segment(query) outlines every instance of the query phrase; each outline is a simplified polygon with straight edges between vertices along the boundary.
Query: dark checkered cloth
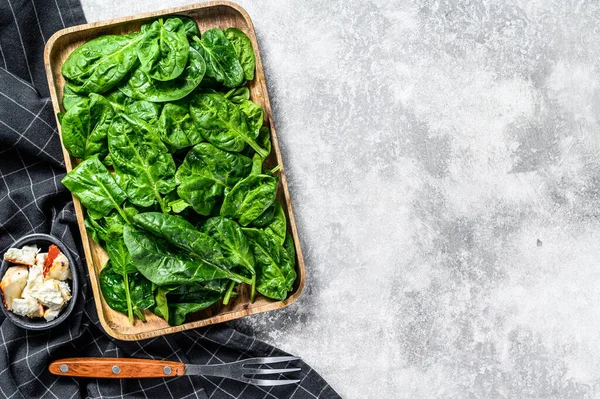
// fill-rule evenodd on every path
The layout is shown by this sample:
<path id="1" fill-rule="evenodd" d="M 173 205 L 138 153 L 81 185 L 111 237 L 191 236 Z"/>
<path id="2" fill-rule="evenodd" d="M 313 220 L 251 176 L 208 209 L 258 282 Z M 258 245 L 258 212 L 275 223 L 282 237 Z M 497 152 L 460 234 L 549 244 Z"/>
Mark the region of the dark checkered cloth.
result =
<path id="1" fill-rule="evenodd" d="M 0 319 L 0 395 L 9 398 L 71 398 L 75 397 L 112 398 L 333 398 L 339 397 L 317 373 L 300 361 L 302 371 L 293 376 L 302 379 L 301 384 L 283 387 L 261 388 L 225 379 L 199 376 L 162 379 L 97 380 L 54 376 L 47 371 L 48 364 L 54 359 L 78 356 L 136 357 L 162 359 L 188 363 L 213 364 L 232 361 L 255 356 L 285 355 L 282 351 L 247 336 L 225 325 L 220 325 L 137 342 L 115 341 L 106 335 L 99 323 L 88 283 L 82 286 L 81 296 L 69 320 L 47 332 L 31 332 L 20 329 L 7 320 Z M 32 232 L 48 232 L 60 238 L 73 253 L 82 275 L 87 283 L 87 269 L 81 259 L 75 214 L 70 195 L 60 182 L 65 173 L 60 144 L 43 67 L 43 51 L 46 40 L 59 29 L 86 22 L 78 0 L 0 0 L 0 249 L 2 253 L 19 237 Z"/>

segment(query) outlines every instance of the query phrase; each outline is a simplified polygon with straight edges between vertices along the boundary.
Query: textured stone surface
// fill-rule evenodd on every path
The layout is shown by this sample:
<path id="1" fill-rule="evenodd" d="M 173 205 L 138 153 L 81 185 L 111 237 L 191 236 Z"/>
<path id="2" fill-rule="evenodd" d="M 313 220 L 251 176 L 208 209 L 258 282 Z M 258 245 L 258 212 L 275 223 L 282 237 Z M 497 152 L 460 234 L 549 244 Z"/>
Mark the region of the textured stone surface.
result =
<path id="1" fill-rule="evenodd" d="M 282 311 L 249 318 L 237 324 L 248 332 L 307 359 L 345 398 L 521 397 L 579 398 L 600 396 L 600 270 L 599 209 L 600 9 L 596 2 L 563 0 L 515 1 L 305 1 L 243 1 L 256 26 L 305 253 L 309 282 L 301 301 Z M 93 21 L 190 3 L 185 1 L 148 1 L 82 0 L 87 17 Z"/>

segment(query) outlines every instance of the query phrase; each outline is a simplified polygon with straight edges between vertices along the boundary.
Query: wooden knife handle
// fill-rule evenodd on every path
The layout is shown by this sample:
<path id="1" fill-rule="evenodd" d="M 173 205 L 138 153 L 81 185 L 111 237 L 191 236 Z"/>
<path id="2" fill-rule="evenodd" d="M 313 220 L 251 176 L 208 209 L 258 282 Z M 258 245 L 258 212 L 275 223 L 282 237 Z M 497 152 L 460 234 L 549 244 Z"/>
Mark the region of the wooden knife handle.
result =
<path id="1" fill-rule="evenodd" d="M 168 361 L 146 359 L 126 358 L 67 358 L 53 361 L 49 366 L 49 371 L 53 374 L 61 376 L 96 378 L 154 378 L 182 376 L 185 372 L 185 366 L 183 363 Z"/>

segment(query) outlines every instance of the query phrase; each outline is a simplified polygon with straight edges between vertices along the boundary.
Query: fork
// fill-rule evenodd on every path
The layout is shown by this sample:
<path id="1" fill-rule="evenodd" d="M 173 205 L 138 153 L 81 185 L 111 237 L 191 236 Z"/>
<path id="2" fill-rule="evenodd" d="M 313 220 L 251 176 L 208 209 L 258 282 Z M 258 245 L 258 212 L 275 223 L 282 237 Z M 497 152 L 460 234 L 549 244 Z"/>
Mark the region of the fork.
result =
<path id="1" fill-rule="evenodd" d="M 209 365 L 186 364 L 179 362 L 133 358 L 67 358 L 54 361 L 49 365 L 49 370 L 52 374 L 63 376 L 97 378 L 149 378 L 172 377 L 195 375 L 223 377 L 258 386 L 275 386 L 293 384 L 300 382 L 300 380 L 284 379 L 262 379 L 254 377 L 260 375 L 269 375 L 290 373 L 300 371 L 302 368 L 283 368 L 277 369 L 259 368 L 260 365 L 295 361 L 301 358 L 292 356 L 281 356 L 279 357 L 261 357 L 251 358 L 229 363 Z"/>

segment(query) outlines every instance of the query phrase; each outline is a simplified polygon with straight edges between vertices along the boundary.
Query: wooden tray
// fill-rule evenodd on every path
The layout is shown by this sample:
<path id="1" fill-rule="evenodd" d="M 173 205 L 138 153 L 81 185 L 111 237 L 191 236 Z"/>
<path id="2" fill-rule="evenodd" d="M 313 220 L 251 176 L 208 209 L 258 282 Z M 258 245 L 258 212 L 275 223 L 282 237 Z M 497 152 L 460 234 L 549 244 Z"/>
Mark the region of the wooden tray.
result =
<path id="1" fill-rule="evenodd" d="M 224 29 L 228 27 L 237 27 L 246 33 L 252 42 L 256 59 L 256 77 L 249 85 L 252 100 L 262 106 L 265 112 L 265 122 L 271 128 L 272 151 L 265 164 L 268 169 L 280 164 L 281 168 L 278 191 L 278 198 L 284 208 L 288 221 L 288 230 L 293 236 L 296 252 L 296 269 L 298 276 L 292 292 L 285 301 L 275 301 L 258 295 L 254 303 L 249 304 L 249 288 L 243 284 L 238 296 L 227 306 L 217 304 L 188 318 L 193 320 L 179 326 L 170 326 L 162 319 L 146 311 L 147 322 L 136 320 L 133 326 L 129 324 L 127 316 L 108 307 L 99 289 L 98 276 L 108 257 L 104 250 L 89 237 L 84 226 L 84 211 L 79 201 L 73 197 L 94 297 L 100 321 L 107 333 L 120 340 L 139 340 L 227 321 L 254 314 L 282 308 L 296 301 L 301 293 L 305 283 L 305 269 L 288 187 L 275 128 L 260 55 L 253 25 L 246 11 L 237 5 L 226 1 L 210 2 L 83 25 L 61 30 L 52 36 L 46 45 L 44 59 L 51 96 L 55 113 L 64 112 L 62 105 L 63 86 L 65 82 L 61 74 L 61 67 L 66 58 L 76 47 L 89 40 L 98 36 L 108 34 L 119 34 L 139 30 L 141 25 L 160 16 L 173 15 L 183 15 L 193 18 L 197 23 L 201 32 L 216 27 Z M 67 172 L 77 165 L 76 159 L 70 156 L 63 145 L 63 151 Z"/>

